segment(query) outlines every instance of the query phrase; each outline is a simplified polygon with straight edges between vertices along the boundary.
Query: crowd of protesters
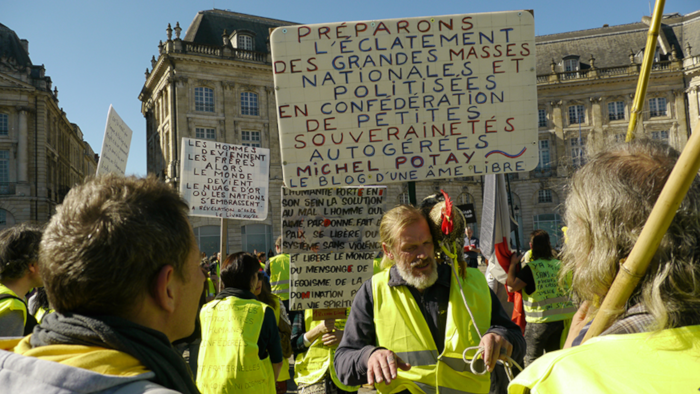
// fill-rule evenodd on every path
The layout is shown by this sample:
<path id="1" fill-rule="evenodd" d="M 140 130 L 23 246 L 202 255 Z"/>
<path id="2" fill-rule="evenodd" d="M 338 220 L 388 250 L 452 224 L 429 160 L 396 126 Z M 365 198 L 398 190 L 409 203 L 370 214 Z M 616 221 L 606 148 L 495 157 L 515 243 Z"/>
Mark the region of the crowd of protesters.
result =
<path id="1" fill-rule="evenodd" d="M 700 366 L 700 181 L 696 177 L 645 273 L 613 325 L 596 338 L 582 341 L 614 280 L 632 249 L 679 155 L 666 145 L 644 140 L 608 147 L 593 157 L 573 176 L 566 202 L 567 241 L 561 254 L 552 249 L 547 231 L 531 232 L 528 257 L 514 252 L 503 289 L 522 294 L 525 324 L 515 324 L 477 267 L 485 259 L 471 228 L 466 229 L 467 267 L 454 267 L 439 254 L 425 212 L 404 204 L 386 212 L 380 224 L 381 253 L 373 263 L 375 275 L 363 284 L 342 319 L 315 320 L 313 311 L 289 311 L 289 256 L 281 252 L 281 238 L 276 240 L 275 251 L 210 256 L 200 253 L 187 214 L 187 204 L 175 190 L 152 177 L 141 178 L 110 175 L 90 179 L 70 191 L 45 228 L 23 224 L 0 231 L 0 393 L 286 393 L 293 379 L 300 394 L 356 392 L 364 385 L 381 393 L 415 393 L 690 392 L 700 387 L 691 371 Z M 518 375 L 516 364 L 526 366 Z M 516 375 L 511 383 L 507 370 Z"/>

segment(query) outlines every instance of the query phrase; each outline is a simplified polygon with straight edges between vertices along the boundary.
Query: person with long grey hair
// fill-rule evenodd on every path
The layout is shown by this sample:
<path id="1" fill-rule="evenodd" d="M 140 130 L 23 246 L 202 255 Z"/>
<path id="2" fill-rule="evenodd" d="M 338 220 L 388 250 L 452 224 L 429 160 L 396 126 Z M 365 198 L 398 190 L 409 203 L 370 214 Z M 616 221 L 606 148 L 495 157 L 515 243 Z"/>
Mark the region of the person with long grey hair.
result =
<path id="1" fill-rule="evenodd" d="M 648 268 L 616 321 L 599 336 L 580 344 L 582 338 L 610 288 L 621 265 L 631 252 L 679 156 L 677 151 L 665 144 L 649 140 L 636 140 L 629 143 L 613 146 L 596 155 L 572 177 L 566 202 L 567 242 L 563 252 L 560 281 L 571 282 L 572 294 L 580 305 L 567 342 L 572 348 L 546 354 L 531 365 L 509 386 L 509 393 L 563 392 L 575 387 L 577 392 L 681 392 L 698 391 L 698 379 L 687 371 L 700 369 L 700 241 L 700 178 L 694 179 L 666 234 L 660 234 L 661 243 Z"/>

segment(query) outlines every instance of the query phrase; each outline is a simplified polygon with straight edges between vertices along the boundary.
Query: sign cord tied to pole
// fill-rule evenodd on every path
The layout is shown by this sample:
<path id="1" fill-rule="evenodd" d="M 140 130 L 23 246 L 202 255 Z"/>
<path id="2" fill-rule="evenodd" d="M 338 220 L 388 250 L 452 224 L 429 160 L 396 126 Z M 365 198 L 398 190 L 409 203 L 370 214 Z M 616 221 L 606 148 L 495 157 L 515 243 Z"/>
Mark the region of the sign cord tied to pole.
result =
<path id="1" fill-rule="evenodd" d="M 469 314 L 473 325 L 480 339 L 483 337 L 478 327 L 475 323 L 474 317 L 466 299 L 460 279 L 456 271 L 455 267 L 457 260 L 457 247 L 456 242 L 452 242 L 452 252 L 449 248 L 448 240 L 444 239 L 440 243 L 440 248 L 450 260 L 449 264 L 458 284 L 461 296 L 464 304 Z M 463 361 L 470 366 L 470 371 L 476 375 L 482 375 L 486 373 L 487 369 L 483 360 L 483 356 L 484 348 L 480 346 L 467 347 L 463 352 Z M 514 377 L 512 371 L 513 366 L 517 367 L 521 372 L 523 369 L 518 363 L 509 356 L 506 356 L 507 360 L 497 360 L 497 362 L 503 365 L 509 380 L 512 381 Z M 476 350 L 476 352 L 471 360 L 467 359 L 467 353 L 472 350 Z M 502 347 L 501 352 L 505 351 Z"/>

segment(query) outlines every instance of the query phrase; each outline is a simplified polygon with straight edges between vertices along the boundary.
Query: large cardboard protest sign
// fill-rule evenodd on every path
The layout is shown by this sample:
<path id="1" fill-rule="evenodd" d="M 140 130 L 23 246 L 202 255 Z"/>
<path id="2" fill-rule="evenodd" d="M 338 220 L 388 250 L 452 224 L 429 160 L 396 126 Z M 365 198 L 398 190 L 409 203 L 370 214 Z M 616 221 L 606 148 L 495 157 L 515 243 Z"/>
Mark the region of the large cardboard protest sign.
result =
<path id="1" fill-rule="evenodd" d="M 527 171 L 536 167 L 538 159 L 534 16 L 528 11 L 505 12 L 293 26 L 275 29 L 271 36 L 271 44 L 285 185 L 291 188 L 337 187 Z"/>
<path id="2" fill-rule="evenodd" d="M 283 252 L 290 254 L 290 306 L 291 310 L 350 307 L 355 294 L 363 282 L 373 275 L 373 259 L 381 249 L 379 237 L 379 221 L 386 208 L 386 187 L 343 188 L 306 190 L 295 190 L 282 187 L 282 214 Z"/>
<path id="3" fill-rule="evenodd" d="M 269 149 L 229 144 L 208 140 L 182 138 L 180 192 L 190 206 L 190 215 L 195 216 L 216 217 L 230 219 L 265 220 L 268 214 L 269 182 Z"/>
<path id="4" fill-rule="evenodd" d="M 126 168 L 130 147 L 133 132 L 120 117 L 110 104 L 108 113 L 102 147 L 96 173 L 98 175 L 113 173 L 124 175 Z"/>

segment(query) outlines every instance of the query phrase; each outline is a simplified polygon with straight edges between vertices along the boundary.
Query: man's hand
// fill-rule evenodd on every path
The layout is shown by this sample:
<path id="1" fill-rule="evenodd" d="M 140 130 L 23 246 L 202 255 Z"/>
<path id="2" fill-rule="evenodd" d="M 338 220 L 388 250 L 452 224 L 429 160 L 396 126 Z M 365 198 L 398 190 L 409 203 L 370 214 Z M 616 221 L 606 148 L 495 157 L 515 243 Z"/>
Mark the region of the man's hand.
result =
<path id="1" fill-rule="evenodd" d="M 485 348 L 482 356 L 485 364 L 489 372 L 492 372 L 498 359 L 507 360 L 507 357 L 511 356 L 513 349 L 513 345 L 503 337 L 494 333 L 488 333 L 482 337 L 479 346 Z"/>
<path id="2" fill-rule="evenodd" d="M 572 342 L 577 338 L 580 332 L 590 319 L 588 315 L 589 305 L 588 301 L 584 301 L 579 308 L 573 317 L 570 329 L 564 346 L 563 347 L 564 349 L 572 347 Z"/>
<path id="3" fill-rule="evenodd" d="M 335 329 L 335 319 L 328 319 L 321 321 L 318 325 L 308 332 L 304 334 L 306 341 L 311 343 L 315 341 L 319 337 L 325 334 L 332 333 Z"/>
<path id="4" fill-rule="evenodd" d="M 344 331 L 342 330 L 335 330 L 335 331 L 327 333 L 322 336 L 322 341 L 325 346 L 337 346 L 340 342 L 342 338 Z"/>
<path id="5" fill-rule="evenodd" d="M 389 385 L 397 376 L 397 367 L 402 370 L 407 371 L 411 368 L 410 364 L 404 362 L 392 351 L 385 349 L 376 349 L 370 356 L 368 361 L 367 378 L 369 384 L 384 382 Z"/>
<path id="6" fill-rule="evenodd" d="M 324 334 L 332 331 L 335 330 L 335 319 L 327 319 L 318 325 L 321 327 L 322 332 L 320 333 Z"/>

